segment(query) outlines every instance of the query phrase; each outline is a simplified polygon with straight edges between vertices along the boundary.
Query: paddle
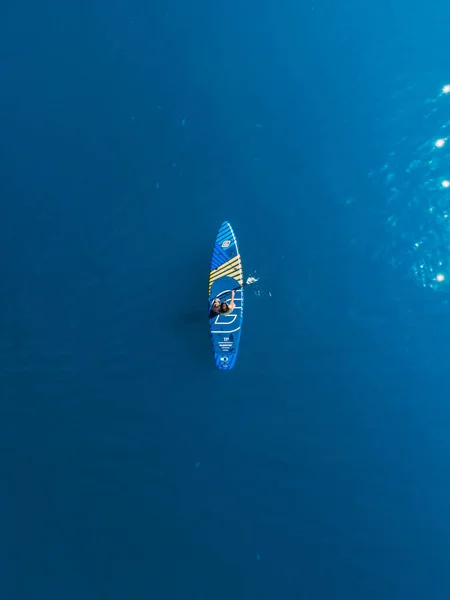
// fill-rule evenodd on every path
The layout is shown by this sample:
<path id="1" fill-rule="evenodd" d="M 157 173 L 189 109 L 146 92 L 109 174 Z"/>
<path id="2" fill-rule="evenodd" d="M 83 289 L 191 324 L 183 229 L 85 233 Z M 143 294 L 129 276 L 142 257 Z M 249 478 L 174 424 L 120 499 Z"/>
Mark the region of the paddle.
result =
<path id="1" fill-rule="evenodd" d="M 229 291 L 233 292 L 243 288 L 245 286 L 251 285 L 252 284 L 258 281 L 258 278 L 250 277 L 248 277 L 246 281 L 241 285 L 234 288 L 230 290 Z M 216 314 L 212 309 L 213 304 L 211 304 L 210 307 L 210 318 L 214 317 L 217 315 Z"/>
<path id="2" fill-rule="evenodd" d="M 241 285 L 237 287 L 232 289 L 231 291 L 236 291 L 243 288 L 245 286 L 250 285 L 258 281 L 258 278 L 250 277 L 248 277 L 246 281 Z"/>
<path id="3" fill-rule="evenodd" d="M 248 277 L 246 281 L 241 285 L 231 289 L 224 293 L 224 294 L 228 294 L 228 292 L 233 292 L 243 288 L 246 286 L 250 285 L 258 281 L 258 278 L 250 277 Z"/>

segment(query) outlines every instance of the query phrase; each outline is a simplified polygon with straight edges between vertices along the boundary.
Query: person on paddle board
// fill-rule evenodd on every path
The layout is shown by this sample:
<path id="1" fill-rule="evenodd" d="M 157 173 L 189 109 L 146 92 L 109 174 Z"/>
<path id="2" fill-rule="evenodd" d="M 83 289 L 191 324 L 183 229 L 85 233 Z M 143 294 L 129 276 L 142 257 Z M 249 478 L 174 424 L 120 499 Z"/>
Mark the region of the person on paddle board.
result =
<path id="1" fill-rule="evenodd" d="M 235 293 L 234 289 L 231 293 L 231 300 L 229 304 L 225 301 L 221 302 L 220 303 L 219 298 L 216 298 L 212 306 L 212 311 L 213 311 L 220 314 L 226 314 L 232 311 L 235 307 L 234 299 Z"/>

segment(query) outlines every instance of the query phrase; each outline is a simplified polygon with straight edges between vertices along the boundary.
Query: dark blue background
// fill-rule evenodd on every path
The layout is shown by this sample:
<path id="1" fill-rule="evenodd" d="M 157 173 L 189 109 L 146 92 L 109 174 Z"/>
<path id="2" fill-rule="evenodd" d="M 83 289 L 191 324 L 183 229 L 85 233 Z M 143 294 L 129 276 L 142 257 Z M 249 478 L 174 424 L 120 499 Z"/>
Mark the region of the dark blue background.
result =
<path id="1" fill-rule="evenodd" d="M 406 136 L 410 148 L 420 147 L 420 120 L 449 80 L 448 7 L 443 3 L 339 2 L 165 2 L 28 2 L 7 2 L 0 21 L 0 444 L 0 587 L 4 600 L 139 598 L 211 600 L 449 599 L 450 524 L 448 291 L 418 286 L 411 270 L 415 257 L 398 249 L 423 226 L 408 219 L 408 203 L 396 205 L 404 219 L 389 235 L 384 224 L 394 210 L 382 174 L 399 138 Z M 235 371 L 223 374 L 215 369 L 208 340 L 207 279 L 213 240 L 223 219 L 232 221 L 248 275 L 256 271 L 261 281 L 248 291 L 240 355 Z M 441 123 L 450 121 L 449 105 L 438 105 Z"/>

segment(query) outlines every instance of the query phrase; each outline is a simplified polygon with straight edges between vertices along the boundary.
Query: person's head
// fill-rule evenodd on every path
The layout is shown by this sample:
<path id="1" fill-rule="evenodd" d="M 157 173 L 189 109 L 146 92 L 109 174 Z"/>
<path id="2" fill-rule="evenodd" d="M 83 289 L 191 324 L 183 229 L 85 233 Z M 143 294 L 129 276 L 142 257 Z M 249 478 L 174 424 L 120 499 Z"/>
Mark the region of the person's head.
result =
<path id="1" fill-rule="evenodd" d="M 222 313 L 225 313 L 229 311 L 229 308 L 227 303 L 226 302 L 222 302 L 220 305 L 219 311 Z"/>

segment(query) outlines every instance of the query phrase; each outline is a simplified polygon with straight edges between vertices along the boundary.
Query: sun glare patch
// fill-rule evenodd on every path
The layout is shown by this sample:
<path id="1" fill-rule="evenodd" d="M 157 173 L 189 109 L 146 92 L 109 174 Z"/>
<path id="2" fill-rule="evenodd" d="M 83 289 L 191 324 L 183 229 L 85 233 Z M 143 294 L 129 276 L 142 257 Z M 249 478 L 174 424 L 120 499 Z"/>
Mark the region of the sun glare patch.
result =
<path id="1" fill-rule="evenodd" d="M 379 168 L 370 170 L 368 176 L 385 185 L 386 197 L 379 208 L 385 215 L 386 237 L 373 257 L 382 257 L 395 269 L 401 270 L 405 277 L 413 279 L 418 285 L 438 290 L 447 290 L 447 273 L 450 263 L 450 152 L 450 106 L 448 102 L 450 95 L 450 80 L 448 84 L 437 85 L 437 92 L 434 97 L 428 97 L 424 94 L 418 99 L 409 94 L 411 87 L 407 85 L 398 91 L 396 102 L 397 114 L 393 112 L 386 124 L 393 133 L 398 125 L 399 137 Z"/>

